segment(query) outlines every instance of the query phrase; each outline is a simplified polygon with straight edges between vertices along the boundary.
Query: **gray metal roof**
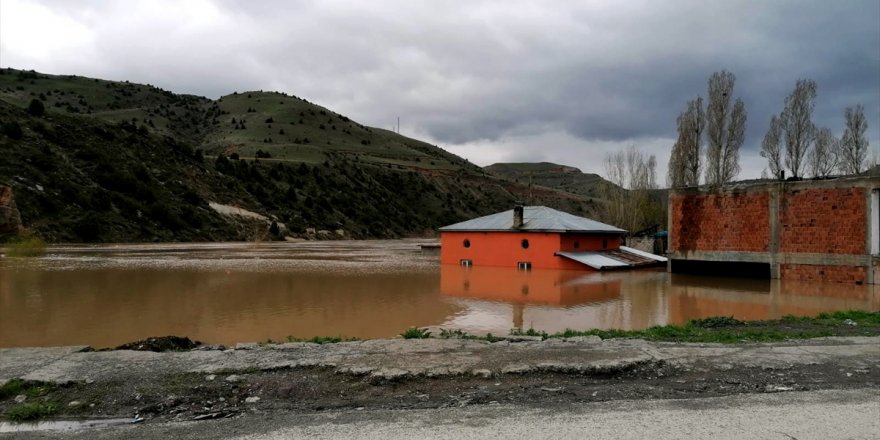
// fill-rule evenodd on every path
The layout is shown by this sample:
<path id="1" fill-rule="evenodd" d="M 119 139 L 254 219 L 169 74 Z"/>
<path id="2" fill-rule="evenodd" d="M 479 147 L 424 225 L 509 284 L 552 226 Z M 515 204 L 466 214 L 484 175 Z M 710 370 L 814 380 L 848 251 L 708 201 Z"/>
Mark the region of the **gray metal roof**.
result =
<path id="1" fill-rule="evenodd" d="M 624 234 L 625 230 L 590 219 L 577 216 L 543 206 L 524 206 L 523 227 L 513 229 L 513 209 L 498 213 L 439 228 L 440 231 L 519 231 L 542 232 L 588 232 L 618 234 Z"/>

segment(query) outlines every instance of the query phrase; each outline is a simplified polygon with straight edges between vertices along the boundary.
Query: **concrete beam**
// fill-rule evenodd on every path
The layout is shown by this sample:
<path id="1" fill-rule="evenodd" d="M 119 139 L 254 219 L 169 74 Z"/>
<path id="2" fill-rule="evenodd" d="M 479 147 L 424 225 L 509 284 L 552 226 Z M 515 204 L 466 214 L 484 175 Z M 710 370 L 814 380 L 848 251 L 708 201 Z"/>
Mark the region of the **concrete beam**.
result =
<path id="1" fill-rule="evenodd" d="M 768 252 L 736 252 L 714 251 L 691 251 L 689 252 L 675 252 L 668 255 L 670 259 L 678 260 L 726 262 L 773 263 L 778 265 L 787 264 L 866 267 L 870 268 L 873 264 L 874 259 L 871 255 L 853 254 L 796 253 L 780 253 L 772 254 Z"/>

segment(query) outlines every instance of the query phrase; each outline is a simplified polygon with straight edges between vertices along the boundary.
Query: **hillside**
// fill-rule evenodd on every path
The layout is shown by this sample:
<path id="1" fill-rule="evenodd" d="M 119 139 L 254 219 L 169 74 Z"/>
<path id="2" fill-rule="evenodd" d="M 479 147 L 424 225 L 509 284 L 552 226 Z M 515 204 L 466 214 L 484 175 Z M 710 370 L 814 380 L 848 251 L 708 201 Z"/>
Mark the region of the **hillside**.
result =
<path id="1" fill-rule="evenodd" d="M 552 188 L 533 188 L 489 173 L 438 147 L 388 131 L 367 126 L 302 99 L 274 92 L 239 92 L 217 99 L 175 94 L 152 86 L 72 76 L 58 76 L 0 68 L 0 183 L 12 187 L 24 226 L 48 240 L 70 242 L 246 240 L 270 238 L 269 227 L 273 220 L 281 226 L 272 230 L 276 239 L 285 234 L 314 237 L 313 230 L 341 231 L 333 237 L 372 238 L 433 234 L 436 227 L 504 209 L 531 194 L 531 202 L 591 216 L 596 205 L 584 197 Z M 265 216 L 266 220 L 223 214 L 216 204 L 240 208 Z M 27 110 L 33 100 L 43 103 L 44 112 Z"/>
<path id="2" fill-rule="evenodd" d="M 603 186 L 610 183 L 597 174 L 583 173 L 578 168 L 546 162 L 538 163 L 496 163 L 483 168 L 487 171 L 502 178 L 528 185 L 535 185 L 564 191 L 590 199 L 601 199 L 603 195 Z"/>

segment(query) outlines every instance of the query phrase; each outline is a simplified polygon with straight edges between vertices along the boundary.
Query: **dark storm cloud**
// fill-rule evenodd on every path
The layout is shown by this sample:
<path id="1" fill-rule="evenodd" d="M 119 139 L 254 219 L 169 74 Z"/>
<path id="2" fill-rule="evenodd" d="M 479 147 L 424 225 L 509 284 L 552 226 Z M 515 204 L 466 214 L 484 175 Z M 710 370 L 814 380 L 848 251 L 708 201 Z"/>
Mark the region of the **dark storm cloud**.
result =
<path id="1" fill-rule="evenodd" d="M 675 119 L 689 98 L 706 94 L 706 81 L 711 72 L 726 69 L 738 75 L 735 94 L 745 101 L 749 115 L 744 156 L 755 154 L 771 115 L 779 111 L 798 77 L 815 79 L 819 87 L 815 121 L 841 133 L 843 108 L 860 103 L 866 107 L 873 149 L 880 143 L 880 97 L 880 5 L 877 1 L 671 2 L 554 2 L 551 6 L 523 1 L 416 2 L 272 1 L 105 2 L 4 0 L 0 10 L 0 65 L 146 82 L 179 92 L 218 96 L 248 89 L 273 89 L 295 94 L 371 125 L 389 128 L 400 115 L 404 132 L 426 137 L 457 152 L 470 151 L 481 162 L 522 158 L 573 162 L 588 154 L 590 167 L 602 152 L 632 143 L 652 147 L 661 162 L 675 136 Z M 760 173 L 759 162 L 751 159 L 747 177 Z M 533 142 L 554 144 L 539 149 Z"/>

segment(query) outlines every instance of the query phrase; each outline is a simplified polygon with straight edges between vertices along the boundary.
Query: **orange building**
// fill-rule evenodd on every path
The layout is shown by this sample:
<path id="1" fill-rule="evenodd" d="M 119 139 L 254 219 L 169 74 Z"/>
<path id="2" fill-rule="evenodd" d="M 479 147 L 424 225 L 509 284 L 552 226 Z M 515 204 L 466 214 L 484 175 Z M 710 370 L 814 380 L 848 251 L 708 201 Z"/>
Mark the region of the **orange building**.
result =
<path id="1" fill-rule="evenodd" d="M 595 270 L 628 268 L 665 262 L 666 258 L 620 245 L 625 231 L 616 227 L 542 206 L 517 206 L 513 209 L 440 228 L 441 240 L 441 263 L 468 266 L 484 266 L 552 269 Z"/>

